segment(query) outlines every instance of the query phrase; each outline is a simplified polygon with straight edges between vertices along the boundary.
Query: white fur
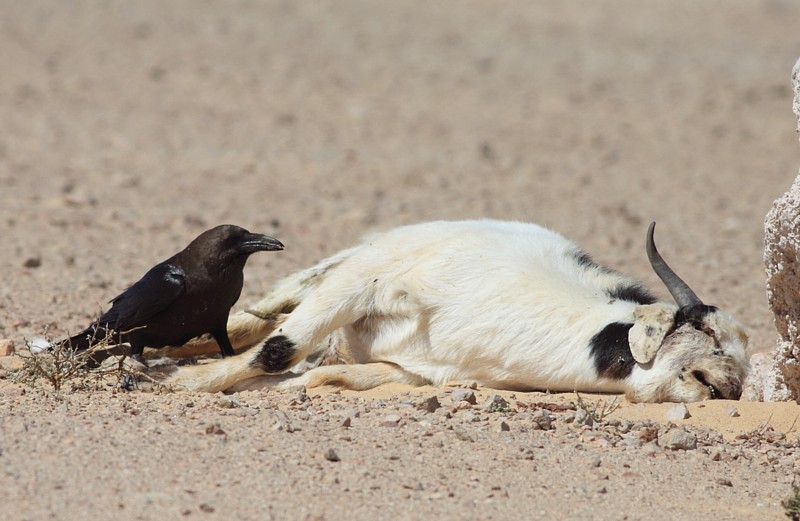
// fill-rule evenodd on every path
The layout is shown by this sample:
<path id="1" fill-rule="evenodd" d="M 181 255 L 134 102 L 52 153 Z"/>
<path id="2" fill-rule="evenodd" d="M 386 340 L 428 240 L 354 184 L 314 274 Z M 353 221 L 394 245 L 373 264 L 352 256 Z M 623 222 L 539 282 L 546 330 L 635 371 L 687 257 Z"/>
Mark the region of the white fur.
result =
<path id="1" fill-rule="evenodd" d="M 455 222 L 434 222 L 402 227 L 366 238 L 360 245 L 337 254 L 282 281 L 273 292 L 247 312 L 233 316 L 228 324 L 233 344 L 238 347 L 276 336 L 286 336 L 297 346 L 291 364 L 302 363 L 308 356 L 315 360 L 332 345 L 347 354 L 356 366 L 317 367 L 298 377 L 272 376 L 262 381 L 268 386 L 333 384 L 362 389 L 392 380 L 440 385 L 452 380 L 471 380 L 497 389 L 530 390 L 625 392 L 631 399 L 647 401 L 708 399 L 709 387 L 692 378 L 693 371 L 704 371 L 711 383 L 740 383 L 746 373 L 746 335 L 734 320 L 718 310 L 708 315 L 717 340 L 707 335 L 708 341 L 680 328 L 665 339 L 678 306 L 668 303 L 645 305 L 609 298 L 606 289 L 637 283 L 621 274 L 578 262 L 579 248 L 562 236 L 533 224 L 487 220 Z M 208 392 L 244 388 L 258 381 L 252 379 L 266 373 L 257 364 L 262 345 L 241 355 L 202 366 L 179 368 L 166 382 Z M 589 347 L 592 337 L 613 322 L 635 324 L 630 333 L 631 349 L 638 363 L 626 379 L 603 377 L 596 371 Z"/>

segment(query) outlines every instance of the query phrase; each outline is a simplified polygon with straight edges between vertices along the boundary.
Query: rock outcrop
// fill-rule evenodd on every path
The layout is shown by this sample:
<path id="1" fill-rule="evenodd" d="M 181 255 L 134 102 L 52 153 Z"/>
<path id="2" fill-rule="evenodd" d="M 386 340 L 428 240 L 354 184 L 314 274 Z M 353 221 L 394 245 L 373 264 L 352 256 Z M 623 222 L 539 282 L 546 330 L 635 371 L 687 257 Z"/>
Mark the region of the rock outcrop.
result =
<path id="1" fill-rule="evenodd" d="M 776 201 L 765 219 L 765 252 L 764 256 L 767 278 L 767 296 L 779 337 L 777 346 L 773 352 L 754 355 L 751 360 L 752 370 L 745 387 L 745 397 L 749 399 L 771 401 L 796 400 L 800 398 L 800 173 L 788 192 Z M 793 68 L 792 81 L 794 92 L 793 110 L 798 118 L 798 131 L 800 131 L 800 58 Z"/>

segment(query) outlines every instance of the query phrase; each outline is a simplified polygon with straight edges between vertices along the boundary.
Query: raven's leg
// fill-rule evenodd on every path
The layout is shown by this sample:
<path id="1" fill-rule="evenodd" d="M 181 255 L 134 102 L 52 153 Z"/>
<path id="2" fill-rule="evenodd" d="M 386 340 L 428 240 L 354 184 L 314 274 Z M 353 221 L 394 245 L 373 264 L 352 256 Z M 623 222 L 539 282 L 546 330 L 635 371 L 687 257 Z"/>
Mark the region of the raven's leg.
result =
<path id="1" fill-rule="evenodd" d="M 229 339 L 226 328 L 221 331 L 213 332 L 211 334 L 217 342 L 223 357 L 227 357 L 235 355 L 234 349 Z"/>
<path id="2" fill-rule="evenodd" d="M 130 354 L 131 358 L 147 367 L 147 364 L 143 357 L 144 345 L 138 342 L 130 341 Z"/>

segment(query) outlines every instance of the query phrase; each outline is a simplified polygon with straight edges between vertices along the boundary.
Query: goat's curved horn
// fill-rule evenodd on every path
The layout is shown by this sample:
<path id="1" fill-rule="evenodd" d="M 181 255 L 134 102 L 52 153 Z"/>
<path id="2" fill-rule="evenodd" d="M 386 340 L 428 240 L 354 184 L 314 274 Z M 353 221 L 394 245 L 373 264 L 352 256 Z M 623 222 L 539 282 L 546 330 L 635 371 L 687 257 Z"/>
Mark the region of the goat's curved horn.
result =
<path id="1" fill-rule="evenodd" d="M 683 307 L 694 305 L 702 305 L 703 303 L 691 289 L 668 265 L 660 255 L 655 245 L 653 237 L 656 222 L 652 222 L 649 227 L 647 235 L 646 249 L 649 260 L 655 272 L 664 283 L 678 305 L 678 306 Z"/>

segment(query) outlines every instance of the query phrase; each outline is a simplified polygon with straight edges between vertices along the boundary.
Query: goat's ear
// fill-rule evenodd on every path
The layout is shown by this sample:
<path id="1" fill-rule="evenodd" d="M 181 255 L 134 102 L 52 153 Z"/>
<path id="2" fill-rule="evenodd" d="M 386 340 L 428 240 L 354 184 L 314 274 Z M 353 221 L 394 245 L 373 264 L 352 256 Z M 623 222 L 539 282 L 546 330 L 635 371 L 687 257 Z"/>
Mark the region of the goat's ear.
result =
<path id="1" fill-rule="evenodd" d="M 652 361 L 660 348 L 667 333 L 672 327 L 674 321 L 675 311 L 674 307 L 667 304 L 638 305 L 634 310 L 634 323 L 629 332 L 629 343 L 633 357 L 638 363 L 646 364 Z"/>

